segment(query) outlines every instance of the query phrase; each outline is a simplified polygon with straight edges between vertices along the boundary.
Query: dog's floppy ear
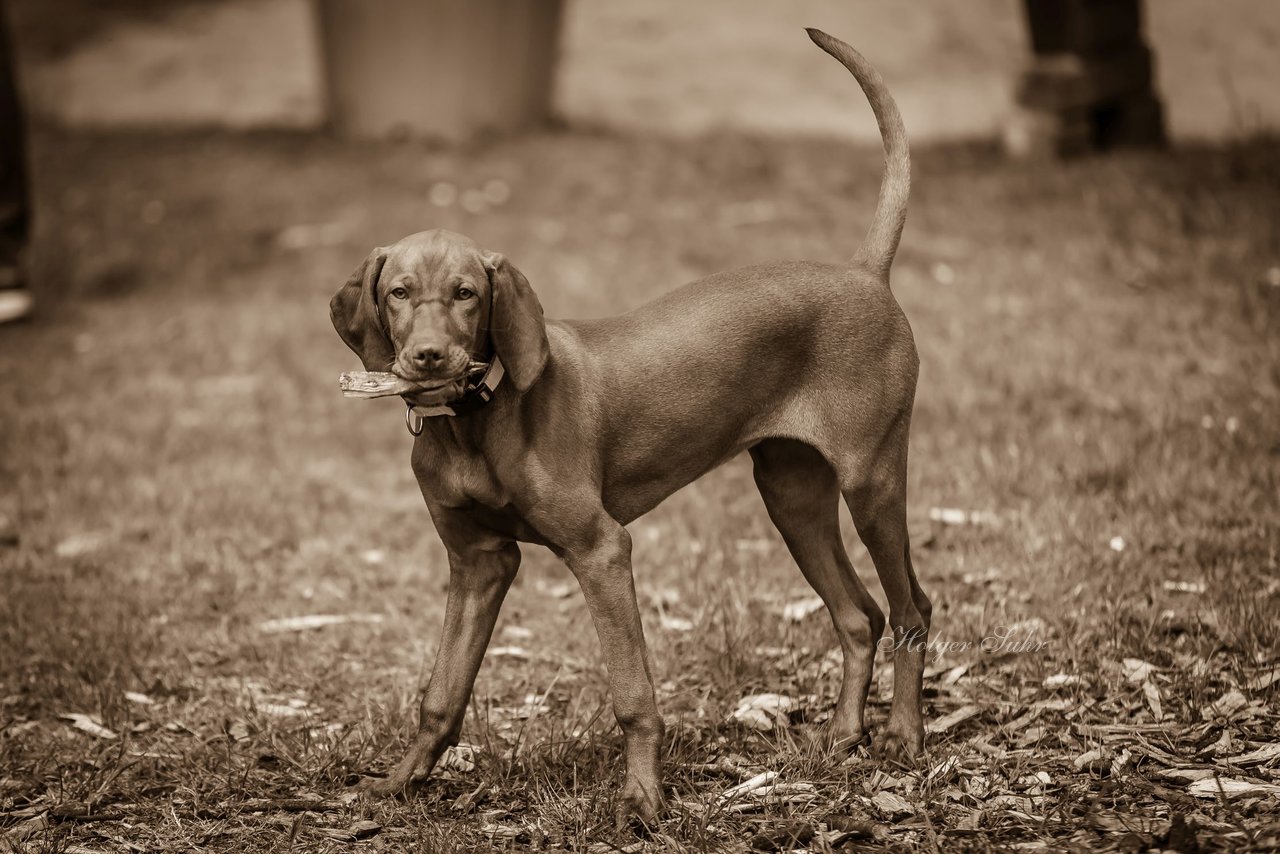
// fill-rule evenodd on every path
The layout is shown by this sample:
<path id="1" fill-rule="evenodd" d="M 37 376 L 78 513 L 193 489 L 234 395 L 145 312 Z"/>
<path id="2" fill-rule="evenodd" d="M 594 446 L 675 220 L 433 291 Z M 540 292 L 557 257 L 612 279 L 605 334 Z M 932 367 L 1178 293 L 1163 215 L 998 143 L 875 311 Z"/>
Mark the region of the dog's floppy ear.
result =
<path id="1" fill-rule="evenodd" d="M 333 325 L 342 339 L 361 359 L 368 371 L 387 371 L 395 356 L 391 342 L 385 330 L 377 303 L 377 285 L 387 256 L 384 247 L 373 250 L 330 301 L 330 308 Z"/>
<path id="2" fill-rule="evenodd" d="M 542 373 L 549 355 L 549 348 L 542 307 L 524 275 L 500 253 L 484 253 L 482 260 L 491 285 L 491 309 L 490 334 L 493 345 L 514 385 L 521 391 L 527 391 Z"/>

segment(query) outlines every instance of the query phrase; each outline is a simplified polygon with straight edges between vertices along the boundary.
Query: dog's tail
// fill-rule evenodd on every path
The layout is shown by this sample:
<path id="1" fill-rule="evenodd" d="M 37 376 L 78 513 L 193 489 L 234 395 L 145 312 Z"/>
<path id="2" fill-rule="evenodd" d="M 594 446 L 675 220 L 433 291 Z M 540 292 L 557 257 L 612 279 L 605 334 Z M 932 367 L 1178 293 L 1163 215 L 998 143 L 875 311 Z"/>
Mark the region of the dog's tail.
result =
<path id="1" fill-rule="evenodd" d="M 821 48 L 839 61 L 852 73 L 867 97 L 880 129 L 886 156 L 886 163 L 874 220 L 858 253 L 853 260 L 886 275 L 896 253 L 906 217 L 906 211 L 910 188 L 910 164 L 909 147 L 905 128 L 897 106 L 879 74 L 863 56 L 844 42 L 814 28 L 807 28 L 808 35 Z"/>

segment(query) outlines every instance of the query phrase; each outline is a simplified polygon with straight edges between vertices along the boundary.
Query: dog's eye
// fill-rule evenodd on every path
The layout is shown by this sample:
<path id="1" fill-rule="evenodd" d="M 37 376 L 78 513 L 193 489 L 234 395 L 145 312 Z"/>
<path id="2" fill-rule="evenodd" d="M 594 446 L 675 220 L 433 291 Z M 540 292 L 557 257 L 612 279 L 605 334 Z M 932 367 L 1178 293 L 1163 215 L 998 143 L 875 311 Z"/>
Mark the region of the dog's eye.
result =
<path id="1" fill-rule="evenodd" d="M 456 298 L 460 300 L 470 300 L 476 296 L 475 292 L 471 289 L 465 286 L 460 286 L 456 292 Z"/>
<path id="2" fill-rule="evenodd" d="M 408 290 L 399 286 L 392 289 L 389 293 L 390 296 L 396 299 L 402 300 L 408 298 Z"/>

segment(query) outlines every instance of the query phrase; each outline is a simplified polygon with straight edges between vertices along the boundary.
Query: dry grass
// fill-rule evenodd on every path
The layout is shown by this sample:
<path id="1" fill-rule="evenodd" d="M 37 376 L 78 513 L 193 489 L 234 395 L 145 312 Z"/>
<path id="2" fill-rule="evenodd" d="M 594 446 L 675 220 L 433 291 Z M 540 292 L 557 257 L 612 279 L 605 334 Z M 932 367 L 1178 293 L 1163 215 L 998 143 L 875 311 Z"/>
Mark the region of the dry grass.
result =
<path id="1" fill-rule="evenodd" d="M 404 744 L 439 633 L 446 565 L 408 468 L 409 444 L 396 403 L 343 401 L 335 377 L 355 363 L 329 327 L 326 300 L 368 249 L 425 226 L 455 227 L 518 260 L 554 317 L 621 311 L 698 274 L 771 257 L 838 259 L 850 253 L 872 210 L 880 154 L 831 143 L 725 137 L 681 143 L 574 134 L 523 139 L 464 153 L 409 146 L 364 148 L 302 138 L 42 137 L 39 149 L 40 265 L 50 296 L 37 323 L 0 330 L 0 497 L 20 539 L 0 549 L 0 833 L 32 850 L 340 850 L 354 826 L 374 849 L 427 851 L 635 844 L 611 824 L 620 751 L 591 624 L 567 572 L 548 555 L 529 549 L 494 644 L 521 649 L 489 657 L 463 735 L 480 749 L 474 770 L 441 773 L 409 801 L 365 803 L 343 796 L 356 774 L 384 769 Z M 1280 263 L 1280 147 L 1262 140 L 1234 148 L 1084 161 L 1054 170 L 1008 165 L 981 148 L 921 152 L 916 195 L 894 280 L 923 352 L 910 481 L 916 565 L 935 603 L 936 654 L 926 686 L 931 721 L 972 706 L 972 716 L 929 738 L 929 760 L 918 772 L 816 754 L 803 735 L 834 703 L 833 636 L 821 611 L 797 623 L 781 618 L 782 605 L 810 594 L 769 524 L 742 462 L 718 470 L 633 526 L 636 572 L 671 734 L 666 748 L 671 812 L 648 849 L 743 850 L 757 834 L 835 828 L 853 818 L 871 838 L 822 836 L 811 846 L 1130 849 L 1166 843 L 1176 816 L 1213 849 L 1274 848 L 1280 842 L 1276 796 L 1196 797 L 1164 772 L 1180 766 L 1275 786 L 1278 762 L 1227 762 L 1274 739 L 1276 684 L 1253 688 L 1278 665 L 1280 526 L 1280 290 L 1266 278 Z M 788 726 L 763 734 L 724 720 L 745 693 L 780 691 L 803 702 Z M 507 204 L 478 214 L 428 201 L 440 180 L 471 189 L 497 177 L 512 189 Z M 770 770 L 791 785 L 790 803 L 717 801 L 741 775 Z M 327 612 L 377 617 L 307 632 L 262 632 L 266 619 Z M 980 641 L 1015 623 L 1039 648 L 982 650 Z M 984 512 L 975 525 L 930 521 L 933 506 Z M 870 714 L 873 728 L 885 720 L 888 681 L 882 665 Z M 89 714 L 118 737 L 98 738 L 58 717 Z M 850 532 L 855 562 L 879 595 L 867 558 Z M 340 223 L 328 229 L 280 231 L 297 223 Z M 1238 690 L 1244 706 L 1208 708 Z"/>

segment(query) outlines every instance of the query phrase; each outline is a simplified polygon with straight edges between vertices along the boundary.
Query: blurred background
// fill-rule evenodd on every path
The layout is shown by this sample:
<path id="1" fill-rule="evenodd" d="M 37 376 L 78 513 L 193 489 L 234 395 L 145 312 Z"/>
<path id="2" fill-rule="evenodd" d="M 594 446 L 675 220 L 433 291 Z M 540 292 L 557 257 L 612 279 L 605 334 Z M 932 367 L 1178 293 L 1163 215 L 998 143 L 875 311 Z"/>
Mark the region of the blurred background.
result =
<path id="1" fill-rule="evenodd" d="M 487 748 L 474 773 L 438 776 L 418 801 L 336 805 L 304 824 L 259 809 L 264 798 L 330 795 L 399 752 L 437 643 L 448 566 L 411 474 L 399 402 L 342 400 L 336 375 L 359 366 L 330 327 L 327 300 L 371 249 L 423 228 L 453 228 L 515 261 L 554 318 L 619 313 L 698 276 L 766 259 L 848 259 L 872 218 L 883 163 L 875 122 L 853 79 L 804 36 L 815 25 L 853 44 L 877 66 L 901 106 L 913 146 L 914 194 L 892 285 L 914 327 L 923 363 L 913 426 L 909 497 L 915 568 L 934 603 L 936 649 L 926 676 L 933 772 L 882 774 L 873 762 L 834 764 L 795 749 L 788 725 L 762 734 L 725 721 L 745 693 L 793 696 L 796 727 L 820 721 L 835 701 L 835 638 L 764 512 L 745 459 L 727 463 L 631 526 L 637 582 L 669 730 L 674 802 L 668 848 L 732 848 L 772 821 L 843 813 L 874 818 L 901 845 L 961 843 L 977 832 L 1008 843 L 1056 838 L 1089 849 L 1130 832 L 1165 844 L 1175 814 L 1230 849 L 1279 834 L 1273 794 L 1223 804 L 1189 790 L 1205 767 L 1258 787 L 1277 783 L 1274 760 L 1227 762 L 1273 741 L 1280 669 L 1280 7 L 1273 1 L 805 0 L 801 2 L 554 0 L 8 0 L 34 217 L 24 271 L 35 314 L 0 327 L 0 833 L 45 844 L 252 851 L 322 843 L 360 819 L 431 851 L 487 844 L 499 832 L 585 845 L 608 837 L 617 751 L 596 642 L 571 576 L 549 553 L 528 549 L 463 736 Z M 727 814 L 697 812 L 729 784 L 707 765 L 722 758 L 815 785 L 813 800 Z M 993 654 L 978 643 L 1002 628 L 1044 644 Z M 893 667 L 880 661 L 869 720 L 883 724 Z M 883 606 L 869 558 L 845 525 L 854 565 Z M 84 825 L 65 816 L 106 804 L 124 819 Z M 1120 814 L 1152 818 L 1136 831 Z"/>
<path id="2" fill-rule="evenodd" d="M 1007 116 L 1017 75 L 1024 67 L 1031 40 L 1020 0 L 979 0 L 961 7 L 943 0 L 922 0 L 908 9 L 894 3 L 841 3 L 823 0 L 778 4 L 721 0 L 691 4 L 670 0 L 640 4 L 606 1 L 565 4 L 553 99 L 555 113 L 574 125 L 602 125 L 634 131 L 688 134 L 726 127 L 777 133 L 832 133 L 870 140 L 877 136 L 841 78 L 816 72 L 810 48 L 796 28 L 815 21 L 863 46 L 884 46 L 876 65 L 893 86 L 914 141 L 993 136 Z M 74 126 L 316 128 L 327 120 L 319 7 L 307 0 L 57 0 L 11 0 L 30 110 L 43 117 Z M 1156 52 L 1156 87 L 1167 104 L 1170 130 L 1176 139 L 1223 139 L 1275 126 L 1280 117 L 1280 94 L 1274 84 L 1280 25 L 1274 6 L 1262 0 L 1222 0 L 1209 14 L 1198 0 L 1165 0 L 1146 4 L 1147 39 Z M 492 35 L 461 50 L 454 72 L 464 77 L 495 61 Z M 479 3 L 469 13 L 483 20 L 494 11 Z M 329 3 L 326 14 L 342 18 L 342 3 Z M 553 15 L 553 4 L 544 4 L 539 15 Z M 382 55 L 382 64 L 405 61 Z"/>

